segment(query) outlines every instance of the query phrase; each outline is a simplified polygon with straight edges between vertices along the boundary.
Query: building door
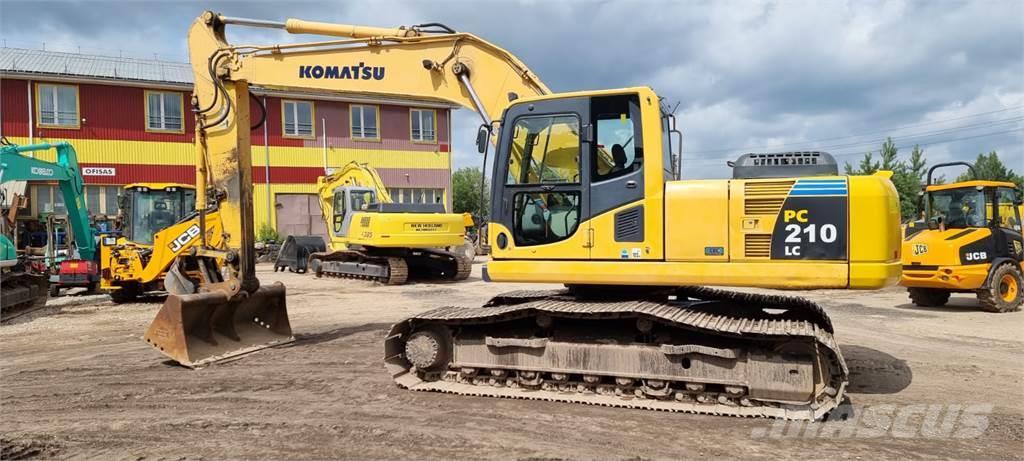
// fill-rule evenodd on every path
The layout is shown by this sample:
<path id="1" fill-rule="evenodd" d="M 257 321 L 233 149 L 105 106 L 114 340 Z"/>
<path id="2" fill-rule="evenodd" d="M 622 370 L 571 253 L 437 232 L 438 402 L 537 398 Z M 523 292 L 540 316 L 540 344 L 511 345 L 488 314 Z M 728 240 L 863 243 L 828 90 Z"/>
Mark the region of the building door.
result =
<path id="1" fill-rule="evenodd" d="M 327 242 L 331 241 L 323 219 L 318 199 L 315 194 L 276 194 L 276 214 L 277 230 L 282 240 L 291 235 L 321 235 Z"/>

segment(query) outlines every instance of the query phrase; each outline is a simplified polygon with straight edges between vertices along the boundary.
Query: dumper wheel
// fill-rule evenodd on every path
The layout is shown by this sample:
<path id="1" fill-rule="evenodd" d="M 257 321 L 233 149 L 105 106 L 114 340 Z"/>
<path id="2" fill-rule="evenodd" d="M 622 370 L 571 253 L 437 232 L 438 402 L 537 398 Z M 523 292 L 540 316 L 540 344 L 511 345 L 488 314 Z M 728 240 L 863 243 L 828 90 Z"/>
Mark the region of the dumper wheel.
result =
<path id="1" fill-rule="evenodd" d="M 946 304 L 950 297 L 950 292 L 945 290 L 926 288 L 908 288 L 909 297 L 915 305 L 923 307 L 940 307 Z"/>
<path id="2" fill-rule="evenodd" d="M 54 298 L 58 297 L 60 293 L 60 289 L 59 285 L 55 284 L 51 284 L 50 286 L 49 284 L 49 297 Z"/>
<path id="3" fill-rule="evenodd" d="M 990 285 L 987 289 L 981 289 L 977 292 L 980 306 L 985 311 L 997 313 L 1013 312 L 1019 310 L 1024 300 L 1024 294 L 1022 290 L 1024 283 L 1021 272 L 1014 264 L 1006 263 L 996 268 L 992 273 Z"/>

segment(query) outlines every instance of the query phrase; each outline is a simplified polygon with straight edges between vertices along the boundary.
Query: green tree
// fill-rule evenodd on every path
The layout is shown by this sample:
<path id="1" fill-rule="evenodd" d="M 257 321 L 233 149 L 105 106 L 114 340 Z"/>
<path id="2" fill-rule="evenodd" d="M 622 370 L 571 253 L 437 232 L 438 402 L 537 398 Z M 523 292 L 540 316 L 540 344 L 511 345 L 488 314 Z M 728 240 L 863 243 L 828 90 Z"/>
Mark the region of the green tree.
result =
<path id="1" fill-rule="evenodd" d="M 863 157 L 857 169 L 854 169 L 849 162 L 846 162 L 844 169 L 846 175 L 869 175 L 878 171 L 880 167 L 879 162 L 873 160 L 873 154 L 869 151 Z"/>
<path id="2" fill-rule="evenodd" d="M 452 175 L 453 201 L 453 206 L 454 212 L 460 213 L 469 212 L 475 215 L 481 216 L 485 213 L 488 206 L 489 192 L 489 188 L 487 182 L 479 168 L 466 168 L 457 169 Z M 481 181 L 483 181 L 484 200 L 481 202 Z M 483 206 L 483 213 L 481 207 Z"/>
<path id="3" fill-rule="evenodd" d="M 971 177 L 969 170 L 957 177 L 957 181 L 966 181 L 974 179 L 978 179 L 1013 182 L 1019 187 L 1024 186 L 1024 177 L 1009 168 L 1000 160 L 996 151 L 992 151 L 987 154 L 979 154 L 976 160 L 973 164 L 974 168 L 978 175 L 978 178 Z"/>
<path id="4" fill-rule="evenodd" d="M 904 220 L 917 218 L 919 197 L 923 177 L 926 171 L 926 164 L 923 151 L 916 145 L 908 162 L 899 160 L 898 149 L 891 138 L 887 138 L 880 150 L 880 160 L 874 160 L 872 152 L 866 153 L 856 169 L 847 162 L 844 169 L 847 175 L 869 175 L 881 170 L 893 171 L 893 175 L 891 179 L 899 195 L 901 216 Z"/>

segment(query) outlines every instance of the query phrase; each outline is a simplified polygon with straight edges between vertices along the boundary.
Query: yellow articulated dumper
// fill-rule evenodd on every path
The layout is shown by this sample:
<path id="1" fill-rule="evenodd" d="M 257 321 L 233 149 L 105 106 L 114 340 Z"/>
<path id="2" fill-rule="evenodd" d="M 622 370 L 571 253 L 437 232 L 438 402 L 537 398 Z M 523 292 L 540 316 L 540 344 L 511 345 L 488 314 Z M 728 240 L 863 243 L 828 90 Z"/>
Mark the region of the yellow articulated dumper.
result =
<path id="1" fill-rule="evenodd" d="M 434 99 L 474 108 L 484 121 L 476 140 L 485 156 L 491 140 L 496 146 L 487 235 L 493 256 L 483 275 L 492 282 L 537 282 L 567 285 L 565 290 L 502 293 L 481 307 L 443 307 L 412 316 L 394 325 L 385 342 L 385 364 L 397 384 L 408 389 L 730 415 L 818 419 L 842 402 L 849 377 L 830 320 L 822 308 L 806 299 L 702 288 L 709 285 L 794 289 L 875 289 L 895 283 L 901 269 L 898 195 L 887 175 L 839 176 L 835 161 L 824 152 L 743 155 L 734 167 L 732 179 L 680 181 L 679 133 L 656 92 L 646 87 L 554 94 L 514 55 L 477 37 L 437 24 L 384 28 L 290 20 L 281 22 L 226 17 L 208 11 L 192 25 L 190 48 L 199 102 L 205 108 L 216 89 L 228 111 L 228 126 L 242 126 L 216 142 L 226 156 L 248 157 L 248 84 L 276 88 Z M 320 42 L 236 46 L 226 42 L 224 30 L 231 25 L 279 28 L 292 33 L 338 37 Z"/>
<path id="2" fill-rule="evenodd" d="M 391 285 L 404 284 L 409 277 L 438 278 L 453 280 L 463 280 L 469 276 L 472 262 L 463 252 L 446 250 L 465 245 L 466 217 L 460 214 L 445 213 L 444 204 L 399 204 L 393 202 L 377 172 L 368 165 L 352 162 L 328 176 L 319 178 L 319 193 L 321 205 L 330 235 L 330 251 L 310 255 L 310 268 L 316 275 L 376 280 Z"/>
<path id="3" fill-rule="evenodd" d="M 960 165 L 968 167 L 977 178 L 972 165 L 962 162 L 936 164 L 928 172 L 927 183 L 923 191 L 925 219 L 920 230 L 907 236 L 903 243 L 903 269 L 900 285 L 905 286 L 913 303 L 925 307 L 938 307 L 946 304 L 952 293 L 975 293 L 982 309 L 991 312 L 1010 312 L 1019 310 L 1024 301 L 1024 279 L 1021 268 L 1024 252 L 1022 241 L 1021 215 L 1022 211 L 1020 192 L 1015 184 L 1007 182 L 976 180 L 945 184 L 931 184 L 932 172 L 941 167 Z"/>

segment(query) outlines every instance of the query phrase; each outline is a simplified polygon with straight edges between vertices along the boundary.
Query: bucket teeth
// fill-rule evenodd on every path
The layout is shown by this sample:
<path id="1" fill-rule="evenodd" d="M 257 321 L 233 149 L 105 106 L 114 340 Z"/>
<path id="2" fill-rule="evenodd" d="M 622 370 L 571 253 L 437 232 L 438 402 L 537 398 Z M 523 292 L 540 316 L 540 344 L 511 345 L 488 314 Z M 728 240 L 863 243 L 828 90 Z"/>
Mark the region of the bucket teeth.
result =
<path id="1" fill-rule="evenodd" d="M 145 341 L 173 360 L 187 367 L 194 368 L 261 349 L 293 341 L 285 299 L 285 288 L 283 284 L 275 283 L 248 294 L 229 299 L 221 293 L 215 292 L 169 296 L 144 335 Z"/>

